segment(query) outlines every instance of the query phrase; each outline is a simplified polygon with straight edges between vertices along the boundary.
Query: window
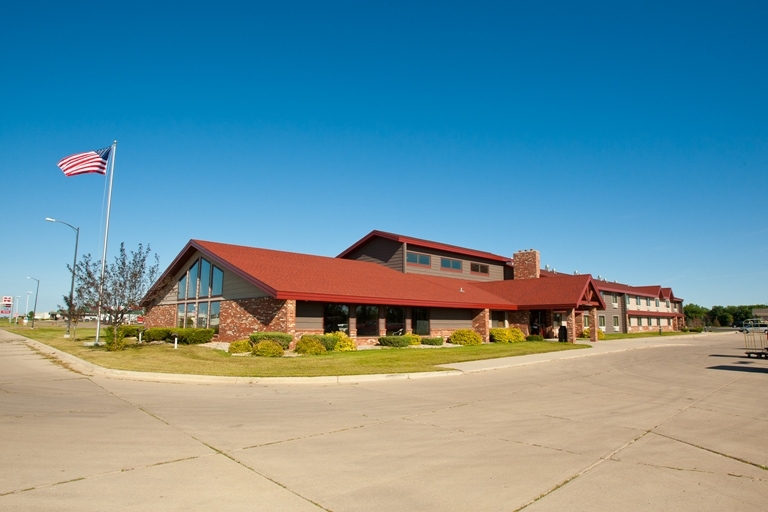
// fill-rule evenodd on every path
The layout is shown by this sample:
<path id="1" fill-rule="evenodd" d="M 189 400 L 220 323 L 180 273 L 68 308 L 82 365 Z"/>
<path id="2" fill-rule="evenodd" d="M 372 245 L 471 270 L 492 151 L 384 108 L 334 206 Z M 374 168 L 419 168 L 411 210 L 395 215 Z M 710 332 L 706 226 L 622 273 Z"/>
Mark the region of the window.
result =
<path id="1" fill-rule="evenodd" d="M 349 309 L 347 305 L 339 304 L 325 304 L 324 309 L 324 333 L 328 333 L 341 331 L 349 335 Z"/>
<path id="2" fill-rule="evenodd" d="M 219 332 L 220 310 L 220 301 L 214 301 L 210 303 L 210 308 L 209 327 L 214 330 L 215 334 Z"/>
<path id="3" fill-rule="evenodd" d="M 186 316 L 185 323 L 184 327 L 191 328 L 195 327 L 196 311 L 196 303 L 188 303 L 186 309 Z"/>
<path id="4" fill-rule="evenodd" d="M 630 297 L 629 295 L 625 295 L 625 301 L 626 305 L 629 305 L 630 303 Z"/>
<path id="5" fill-rule="evenodd" d="M 618 316 L 614 316 L 612 317 L 613 321 L 613 327 L 618 329 L 620 326 L 619 322 L 619 318 Z"/>
<path id="6" fill-rule="evenodd" d="M 358 306 L 356 309 L 356 332 L 357 336 L 379 336 L 379 311 L 377 306 Z"/>
<path id="7" fill-rule="evenodd" d="M 199 268 L 197 260 L 189 269 L 189 280 L 187 294 L 187 299 L 195 299 L 197 292 L 197 285 Z"/>
<path id="8" fill-rule="evenodd" d="M 401 335 L 405 333 L 405 309 L 400 307 L 386 307 L 385 325 L 386 335 Z"/>
<path id="9" fill-rule="evenodd" d="M 210 283 L 211 265 L 207 260 L 201 258 L 200 263 L 200 276 L 199 297 L 202 298 L 209 296 Z"/>
<path id="10" fill-rule="evenodd" d="M 600 327 L 604 328 L 606 325 L 606 320 L 604 315 L 600 315 L 599 318 L 599 327 Z"/>
<path id="11" fill-rule="evenodd" d="M 646 297 L 646 306 L 649 307 L 651 306 L 651 299 L 648 297 Z"/>
<path id="12" fill-rule="evenodd" d="M 185 323 L 184 321 L 185 315 L 185 304 L 178 304 L 177 309 L 177 318 L 176 327 L 180 327 L 183 328 Z"/>
<path id="13" fill-rule="evenodd" d="M 670 304 L 669 300 L 666 300 L 665 303 L 666 308 L 669 309 L 670 305 Z"/>
<path id="14" fill-rule="evenodd" d="M 655 299 L 655 306 L 657 309 L 660 305 L 660 303 L 659 299 Z"/>
<path id="15" fill-rule="evenodd" d="M 458 271 L 462 271 L 462 261 L 448 258 L 441 258 L 441 269 L 445 270 Z"/>
<path id="16" fill-rule="evenodd" d="M 473 263 L 470 264 L 470 269 L 472 273 L 478 273 L 488 275 L 489 273 L 489 266 L 485 264 Z"/>
<path id="17" fill-rule="evenodd" d="M 208 308 L 209 304 L 206 302 L 202 302 L 198 304 L 197 321 L 197 328 L 208 328 Z"/>
<path id="18" fill-rule="evenodd" d="M 420 335 L 430 335 L 430 329 L 429 308 L 412 308 L 412 333 Z"/>
<path id="19" fill-rule="evenodd" d="M 429 255 L 412 252 L 408 251 L 406 257 L 406 263 L 413 265 L 417 265 L 431 267 L 431 259 Z"/>
<path id="20" fill-rule="evenodd" d="M 611 293 L 611 303 L 615 305 L 618 303 L 617 293 Z"/>
<path id="21" fill-rule="evenodd" d="M 637 319 L 637 325 L 638 327 L 642 327 L 643 323 L 642 324 L 642 319 L 643 318 L 639 317 Z"/>
<path id="22" fill-rule="evenodd" d="M 223 291 L 223 271 L 213 265 L 211 285 L 211 296 L 218 296 L 222 295 Z"/>
<path id="23" fill-rule="evenodd" d="M 177 298 L 179 300 L 184 300 L 186 297 L 186 281 L 187 283 L 186 273 L 179 279 L 178 283 Z"/>
<path id="24" fill-rule="evenodd" d="M 653 319 L 650 317 L 648 317 L 648 325 L 649 327 L 653 325 Z"/>
<path id="25" fill-rule="evenodd" d="M 589 316 L 585 314 L 583 317 L 583 325 L 586 329 L 587 328 L 590 326 L 590 320 Z"/>
<path id="26" fill-rule="evenodd" d="M 639 296 L 636 296 L 636 304 L 637 306 L 641 305 L 641 300 Z"/>

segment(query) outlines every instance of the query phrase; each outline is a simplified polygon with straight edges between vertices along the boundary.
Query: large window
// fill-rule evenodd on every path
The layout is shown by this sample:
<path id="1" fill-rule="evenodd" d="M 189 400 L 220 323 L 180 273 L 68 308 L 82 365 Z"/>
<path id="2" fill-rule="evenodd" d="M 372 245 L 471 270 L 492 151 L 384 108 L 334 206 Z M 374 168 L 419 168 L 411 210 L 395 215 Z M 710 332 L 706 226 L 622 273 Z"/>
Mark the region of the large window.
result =
<path id="1" fill-rule="evenodd" d="M 190 268 L 188 274 L 188 283 L 187 298 L 192 299 L 196 298 L 199 267 L 197 260 Z"/>
<path id="2" fill-rule="evenodd" d="M 461 260 L 459 260 L 448 258 L 441 258 L 441 269 L 445 270 L 458 271 L 462 271 L 462 264 Z"/>
<path id="3" fill-rule="evenodd" d="M 177 299 L 182 300 L 186 299 L 186 288 L 187 278 L 186 273 L 178 280 Z"/>
<path id="4" fill-rule="evenodd" d="M 406 257 L 406 262 L 411 265 L 417 265 L 429 267 L 431 266 L 431 259 L 429 255 L 418 253 L 408 251 Z"/>
<path id="5" fill-rule="evenodd" d="M 201 298 L 208 297 L 209 295 L 210 284 L 211 264 L 205 259 L 200 259 L 200 279 L 199 292 L 198 296 Z"/>
<path id="6" fill-rule="evenodd" d="M 386 312 L 385 323 L 386 335 L 401 335 L 405 333 L 405 309 L 400 307 L 387 307 Z"/>
<path id="7" fill-rule="evenodd" d="M 197 319 L 197 323 L 196 327 L 201 328 L 208 328 L 208 308 L 209 304 L 206 302 L 200 302 L 198 305 Z"/>
<path id="8" fill-rule="evenodd" d="M 429 308 L 413 308 L 412 313 L 412 333 L 419 335 L 430 335 L 430 327 Z"/>
<path id="9" fill-rule="evenodd" d="M 379 336 L 379 311 L 377 306 L 369 306 L 358 306 L 356 309 L 356 332 L 357 336 Z"/>
<path id="10" fill-rule="evenodd" d="M 191 328 L 195 328 L 196 312 L 196 303 L 188 303 L 186 309 L 187 314 L 186 315 L 186 319 L 184 327 Z"/>
<path id="11" fill-rule="evenodd" d="M 210 311 L 209 324 L 210 328 L 214 330 L 215 334 L 219 332 L 220 315 L 220 301 L 214 301 L 210 303 Z"/>
<path id="12" fill-rule="evenodd" d="M 186 308 L 185 304 L 178 304 L 177 309 L 177 316 L 176 327 L 181 327 L 181 328 L 185 327 L 185 314 Z"/>
<path id="13" fill-rule="evenodd" d="M 349 309 L 347 305 L 330 303 L 324 305 L 324 332 L 328 333 L 340 331 L 349 334 Z"/>
<path id="14" fill-rule="evenodd" d="M 489 267 L 487 264 L 471 263 L 470 265 L 470 269 L 472 273 L 477 273 L 487 275 L 489 274 Z"/>

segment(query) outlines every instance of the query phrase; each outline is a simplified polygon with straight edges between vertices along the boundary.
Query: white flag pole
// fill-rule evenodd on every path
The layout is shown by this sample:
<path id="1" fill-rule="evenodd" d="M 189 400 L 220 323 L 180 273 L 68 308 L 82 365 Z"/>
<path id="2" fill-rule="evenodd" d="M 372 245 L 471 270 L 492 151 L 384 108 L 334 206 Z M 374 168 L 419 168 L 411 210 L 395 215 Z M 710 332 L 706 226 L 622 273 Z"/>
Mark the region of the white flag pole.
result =
<path id="1" fill-rule="evenodd" d="M 96 337 L 95 344 L 99 345 L 101 320 L 102 300 L 104 282 L 105 266 L 106 262 L 110 215 L 111 209 L 111 201 L 115 162 L 117 141 L 115 140 L 112 145 L 112 149 L 110 153 L 110 173 L 106 220 L 103 250 L 101 265 L 101 272 L 99 292 Z"/>

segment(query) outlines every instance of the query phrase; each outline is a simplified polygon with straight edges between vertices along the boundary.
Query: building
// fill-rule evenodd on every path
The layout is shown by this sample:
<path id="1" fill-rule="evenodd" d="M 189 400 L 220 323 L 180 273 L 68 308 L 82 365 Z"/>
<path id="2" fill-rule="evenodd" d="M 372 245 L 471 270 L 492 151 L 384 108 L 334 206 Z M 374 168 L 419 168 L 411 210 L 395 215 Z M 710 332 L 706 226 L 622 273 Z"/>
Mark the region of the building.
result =
<path id="1" fill-rule="evenodd" d="M 374 230 L 335 258 L 195 240 L 189 241 L 142 301 L 146 327 L 166 326 L 212 327 L 221 342 L 246 338 L 253 331 L 278 331 L 290 333 L 297 339 L 302 335 L 343 330 L 356 340 L 357 345 L 374 344 L 380 335 L 404 333 L 446 337 L 458 329 L 473 329 L 487 341 L 490 328 L 515 326 L 528 333 L 538 330 L 547 337 L 557 337 L 560 326 L 567 326 L 569 340 L 574 341 L 587 316 L 595 326 L 599 321 L 598 311 L 609 311 L 598 283 L 589 275 L 566 275 L 540 271 L 540 255 L 536 250 L 519 251 L 510 258 L 476 250 Z"/>

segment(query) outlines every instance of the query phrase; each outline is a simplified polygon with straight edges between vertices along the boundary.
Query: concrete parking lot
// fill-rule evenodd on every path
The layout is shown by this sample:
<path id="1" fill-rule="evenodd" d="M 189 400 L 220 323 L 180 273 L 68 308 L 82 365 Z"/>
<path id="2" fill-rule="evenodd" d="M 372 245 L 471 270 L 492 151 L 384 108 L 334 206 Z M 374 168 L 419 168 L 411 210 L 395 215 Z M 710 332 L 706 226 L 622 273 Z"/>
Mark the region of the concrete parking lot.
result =
<path id="1" fill-rule="evenodd" d="M 768 360 L 746 359 L 740 334 L 709 334 L 681 339 L 657 347 L 627 344 L 628 350 L 562 359 L 438 378 L 332 384 L 144 382 L 78 374 L 33 350 L 19 337 L 0 330 L 0 510 L 189 510 L 346 511 L 386 510 L 527 511 L 765 511 L 768 507 Z"/>

